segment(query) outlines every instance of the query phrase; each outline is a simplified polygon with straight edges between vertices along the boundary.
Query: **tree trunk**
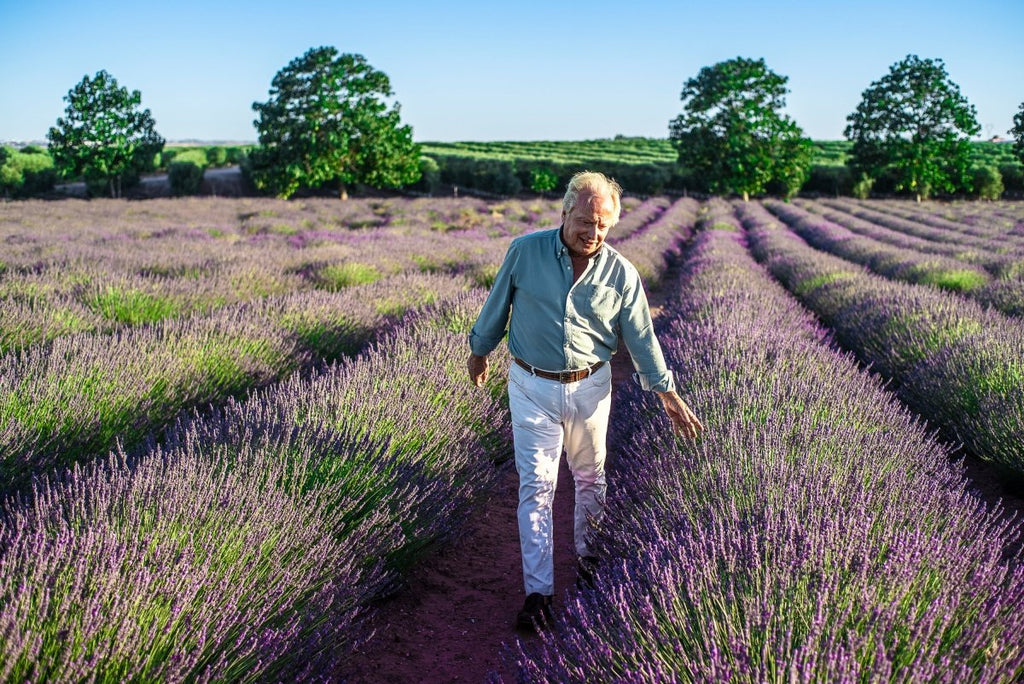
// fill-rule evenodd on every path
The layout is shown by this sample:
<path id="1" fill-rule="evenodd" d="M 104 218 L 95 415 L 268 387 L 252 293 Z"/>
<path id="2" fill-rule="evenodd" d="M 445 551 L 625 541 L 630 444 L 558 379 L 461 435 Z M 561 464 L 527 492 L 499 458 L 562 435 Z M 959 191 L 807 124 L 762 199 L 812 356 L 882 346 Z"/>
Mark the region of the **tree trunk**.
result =
<path id="1" fill-rule="evenodd" d="M 348 200 L 349 198 L 347 191 L 347 188 L 344 182 L 339 182 L 339 200 Z"/>
<path id="2" fill-rule="evenodd" d="M 744 190 L 742 194 L 743 199 L 744 203 L 749 201 L 749 195 L 748 191 Z"/>

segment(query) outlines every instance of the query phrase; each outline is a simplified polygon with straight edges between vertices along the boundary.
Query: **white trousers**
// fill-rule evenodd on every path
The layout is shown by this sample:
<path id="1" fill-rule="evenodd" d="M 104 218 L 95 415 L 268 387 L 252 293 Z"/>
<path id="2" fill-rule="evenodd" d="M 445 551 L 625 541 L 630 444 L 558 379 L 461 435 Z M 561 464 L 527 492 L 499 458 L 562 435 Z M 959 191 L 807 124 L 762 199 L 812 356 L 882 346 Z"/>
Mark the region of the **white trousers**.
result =
<path id="1" fill-rule="evenodd" d="M 575 550 L 580 557 L 588 555 L 587 543 L 591 518 L 599 520 L 604 510 L 606 491 L 605 469 L 607 428 L 611 401 L 611 368 L 607 363 L 590 376 L 578 382 L 566 384 L 538 377 L 514 363 L 510 367 L 508 388 L 516 465 L 519 477 L 518 523 L 526 594 L 535 593 L 554 595 L 553 534 L 552 511 L 560 459 L 564 448 L 575 485 L 574 536 Z"/>

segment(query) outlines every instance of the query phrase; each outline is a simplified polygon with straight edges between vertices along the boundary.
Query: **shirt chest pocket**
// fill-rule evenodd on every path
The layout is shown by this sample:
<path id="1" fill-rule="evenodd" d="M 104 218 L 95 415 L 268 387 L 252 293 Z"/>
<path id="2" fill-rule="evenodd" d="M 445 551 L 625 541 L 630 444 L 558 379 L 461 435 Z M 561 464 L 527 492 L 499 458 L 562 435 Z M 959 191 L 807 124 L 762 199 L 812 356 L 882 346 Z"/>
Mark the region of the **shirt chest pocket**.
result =
<path id="1" fill-rule="evenodd" d="M 603 285 L 588 285 L 577 295 L 582 295 L 582 301 L 578 301 L 578 308 L 580 312 L 609 324 L 619 315 L 621 296 L 615 288 Z"/>

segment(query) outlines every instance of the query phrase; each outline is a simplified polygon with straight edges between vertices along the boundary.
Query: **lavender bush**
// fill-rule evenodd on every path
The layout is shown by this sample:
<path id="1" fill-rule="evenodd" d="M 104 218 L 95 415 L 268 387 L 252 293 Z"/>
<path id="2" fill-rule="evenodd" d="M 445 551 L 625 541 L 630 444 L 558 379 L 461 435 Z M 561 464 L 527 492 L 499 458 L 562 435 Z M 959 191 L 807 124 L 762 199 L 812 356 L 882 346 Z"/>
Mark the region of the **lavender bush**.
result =
<path id="1" fill-rule="evenodd" d="M 698 207 L 698 203 L 690 198 L 681 198 L 669 205 L 655 218 L 639 229 L 632 231 L 626 238 L 618 234 L 619 226 L 612 229 L 617 238 L 610 241 L 637 269 L 646 287 L 657 288 L 672 259 L 677 257 L 682 245 L 692 236 Z"/>
<path id="2" fill-rule="evenodd" d="M 897 383 L 897 393 L 916 411 L 934 423 L 952 443 L 962 443 L 972 454 L 1024 473 L 1024 327 L 1019 319 L 1008 318 L 970 301 L 929 288 L 891 281 L 867 273 L 850 263 L 812 249 L 759 206 L 751 204 L 737 208 L 751 239 L 753 253 L 781 282 L 835 331 L 838 340 L 877 372 Z"/>
<path id="3" fill-rule="evenodd" d="M 863 264 L 876 273 L 898 280 L 921 284 L 929 284 L 953 291 L 969 293 L 985 285 L 990 279 L 990 275 L 982 268 L 968 265 L 953 258 L 927 254 L 916 250 L 889 245 L 869 237 L 861 236 L 841 225 L 825 220 L 798 207 L 770 200 L 763 204 L 812 246 L 858 264 Z"/>
<path id="4" fill-rule="evenodd" d="M 463 379 L 465 322 L 482 304 L 480 292 L 412 317 L 391 329 L 372 350 L 307 379 L 294 378 L 174 426 L 165 443 L 132 458 L 123 453 L 36 484 L 32 495 L 6 500 L 0 538 L 0 678 L 6 680 L 266 680 L 332 677 L 353 645 L 369 637 L 360 624 L 372 599 L 394 588 L 401 570 L 428 546 L 456 534 L 469 506 L 490 491 L 507 438 L 507 417 L 500 402 L 484 398 Z"/>
<path id="5" fill-rule="evenodd" d="M 1008 315 L 1018 317 L 1024 317 L 1024 277 L 1012 280 L 1004 280 L 992 281 L 986 286 L 976 291 L 974 298 L 980 303 Z"/>
<path id="6" fill-rule="evenodd" d="M 641 230 L 664 213 L 671 203 L 667 197 L 661 196 L 653 196 L 634 207 L 629 207 L 628 203 L 623 202 L 621 219 L 612 232 L 609 238 L 610 242 L 617 240 L 625 240 L 634 233 Z"/>
<path id="7" fill-rule="evenodd" d="M 290 654 L 313 659 L 329 645 L 324 625 L 350 631 L 358 619 L 359 588 L 379 582 L 380 569 L 360 566 L 360 559 L 331 535 L 350 510 L 328 487 L 299 498 L 290 468 L 304 469 L 335 450 L 329 440 L 290 436 L 286 433 L 216 444 L 191 439 L 178 449 L 156 449 L 136 464 L 116 460 L 75 472 L 37 489 L 31 503 L 7 511 L 0 539 L 0 619 L 0 676 L 6 681 L 230 680 L 265 676 Z M 350 529 L 352 550 L 374 550 L 397 534 L 384 520 L 370 518 Z"/>
<path id="8" fill-rule="evenodd" d="M 106 452 L 118 440 L 128 446 L 166 425 L 183 409 L 219 401 L 284 377 L 296 370 L 360 350 L 388 318 L 404 313 L 408 307 L 426 304 L 466 290 L 465 280 L 425 276 L 402 276 L 338 293 L 304 292 L 217 309 L 211 316 L 176 319 L 145 328 L 128 328 L 111 335 L 82 334 L 57 339 L 50 345 L 32 347 L 23 352 L 0 357 L 0 491 L 11 491 L 23 485 L 31 476 Z"/>
<path id="9" fill-rule="evenodd" d="M 319 200 L 297 201 L 191 198 L 178 200 L 155 200 L 140 205 L 115 202 L 17 203 L 0 220 L 0 236 L 6 248 L 0 273 L 0 352 L 27 347 L 78 332 L 108 333 L 125 326 L 155 323 L 170 318 L 210 313 L 220 307 L 311 289 L 335 290 L 401 273 L 455 273 L 487 286 L 512 235 L 558 224 L 559 204 L 549 201 L 488 203 L 475 199 L 447 200 L 357 200 L 347 203 Z"/>
<path id="10" fill-rule="evenodd" d="M 980 238 L 990 244 L 1000 244 L 1005 248 L 1024 247 L 1024 235 L 1016 230 L 1022 218 L 1019 211 L 1014 211 L 1016 202 L 981 203 L 977 202 L 924 202 L 920 204 L 895 201 L 858 201 L 845 198 L 826 202 L 853 212 L 863 212 L 865 216 L 886 221 L 879 214 L 905 219 L 897 224 L 908 232 L 921 230 L 923 225 L 939 229 L 940 239 L 960 240 L 967 236 Z"/>
<path id="11" fill-rule="evenodd" d="M 1013 232 L 1005 228 L 996 228 L 966 217 L 954 220 L 939 215 L 939 211 L 932 207 L 925 210 L 908 209 L 895 202 L 868 202 L 844 199 L 822 201 L 822 206 L 838 209 L 850 215 L 900 231 L 912 236 L 935 242 L 954 244 L 975 248 L 994 253 L 1019 252 L 1024 244 L 1014 236 Z"/>
<path id="12" fill-rule="evenodd" d="M 985 239 L 972 239 L 964 234 L 942 233 L 933 240 L 909 234 L 898 227 L 888 228 L 831 208 L 821 203 L 801 202 L 800 206 L 859 234 L 890 244 L 924 253 L 939 254 L 983 267 L 995 277 L 989 282 L 967 290 L 966 294 L 977 301 L 1012 316 L 1024 316 L 1024 254 L 1008 252 L 1004 246 L 996 245 Z M 925 227 L 914 233 L 933 232 Z M 888 220 L 884 215 L 877 220 L 884 222 Z"/>
<path id="13" fill-rule="evenodd" d="M 798 206 L 843 226 L 858 234 L 900 247 L 931 254 L 936 254 L 957 259 L 966 263 L 982 266 L 996 278 L 1016 279 L 1024 273 L 1019 257 L 1008 251 L 1006 247 L 987 238 L 976 237 L 964 232 L 934 229 L 908 221 L 900 221 L 882 212 L 870 213 L 842 204 L 837 208 L 826 202 L 797 201 Z M 847 211 L 873 216 L 873 220 L 862 218 Z"/>

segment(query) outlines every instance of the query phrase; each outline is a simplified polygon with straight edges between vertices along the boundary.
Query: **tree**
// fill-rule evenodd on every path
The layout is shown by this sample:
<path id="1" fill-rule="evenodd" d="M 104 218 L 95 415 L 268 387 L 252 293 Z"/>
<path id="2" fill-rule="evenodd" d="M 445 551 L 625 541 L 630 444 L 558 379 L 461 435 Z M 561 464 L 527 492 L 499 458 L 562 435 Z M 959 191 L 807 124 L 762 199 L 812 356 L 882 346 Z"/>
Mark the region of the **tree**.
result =
<path id="1" fill-rule="evenodd" d="M 137 90 L 131 91 L 119 86 L 115 78 L 102 69 L 91 80 L 87 75 L 63 98 L 68 104 L 64 114 L 48 132 L 49 148 L 58 172 L 66 177 L 83 177 L 90 186 L 100 185 L 108 189 L 111 197 L 120 197 L 124 189 L 137 181 L 141 172 L 152 168 L 154 158 L 163 148 L 165 141 L 155 130 L 155 123 L 148 109 L 141 109 L 141 93 Z"/>
<path id="2" fill-rule="evenodd" d="M 535 167 L 530 170 L 531 184 L 531 190 L 542 194 L 548 192 L 554 191 L 558 186 L 558 177 L 556 173 L 548 168 L 540 167 Z"/>
<path id="3" fill-rule="evenodd" d="M 681 96 L 684 112 L 670 122 L 670 137 L 678 151 L 679 164 L 705 180 L 709 191 L 741 194 L 745 200 L 752 194 L 762 193 L 774 181 L 788 197 L 797 191 L 809 174 L 811 157 L 811 142 L 788 116 L 781 113 L 785 100 L 787 77 L 780 76 L 768 69 L 763 59 L 754 60 L 737 57 L 700 70 L 699 74 L 685 83 Z"/>
<path id="4" fill-rule="evenodd" d="M 1015 137 L 1015 150 L 1022 163 L 1024 163 L 1024 103 L 1021 103 L 1018 111 L 1013 118 L 1014 124 L 1013 128 L 1008 132 Z"/>
<path id="5" fill-rule="evenodd" d="M 969 170 L 970 138 L 981 130 L 975 110 L 948 76 L 942 59 L 923 59 L 909 54 L 904 60 L 893 65 L 888 74 L 865 90 L 858 108 L 847 117 L 848 124 L 843 135 L 853 142 L 847 161 L 855 176 L 866 176 L 876 180 L 886 174 L 894 178 L 896 190 L 914 193 L 919 201 L 938 191 L 953 192 L 960 188 L 970 188 Z"/>
<path id="6" fill-rule="evenodd" d="M 313 188 L 336 183 L 342 200 L 347 198 L 347 187 L 357 183 L 378 187 L 398 187 L 418 181 L 420 149 L 412 140 L 412 128 L 401 125 L 398 102 L 389 109 L 384 99 L 393 95 L 388 77 L 370 66 L 362 55 L 340 54 L 332 46 L 311 49 L 279 71 L 273 80 L 268 102 L 252 104 L 259 117 L 254 123 L 259 133 L 259 146 L 251 155 L 253 181 L 257 188 L 287 198 L 303 186 Z"/>

